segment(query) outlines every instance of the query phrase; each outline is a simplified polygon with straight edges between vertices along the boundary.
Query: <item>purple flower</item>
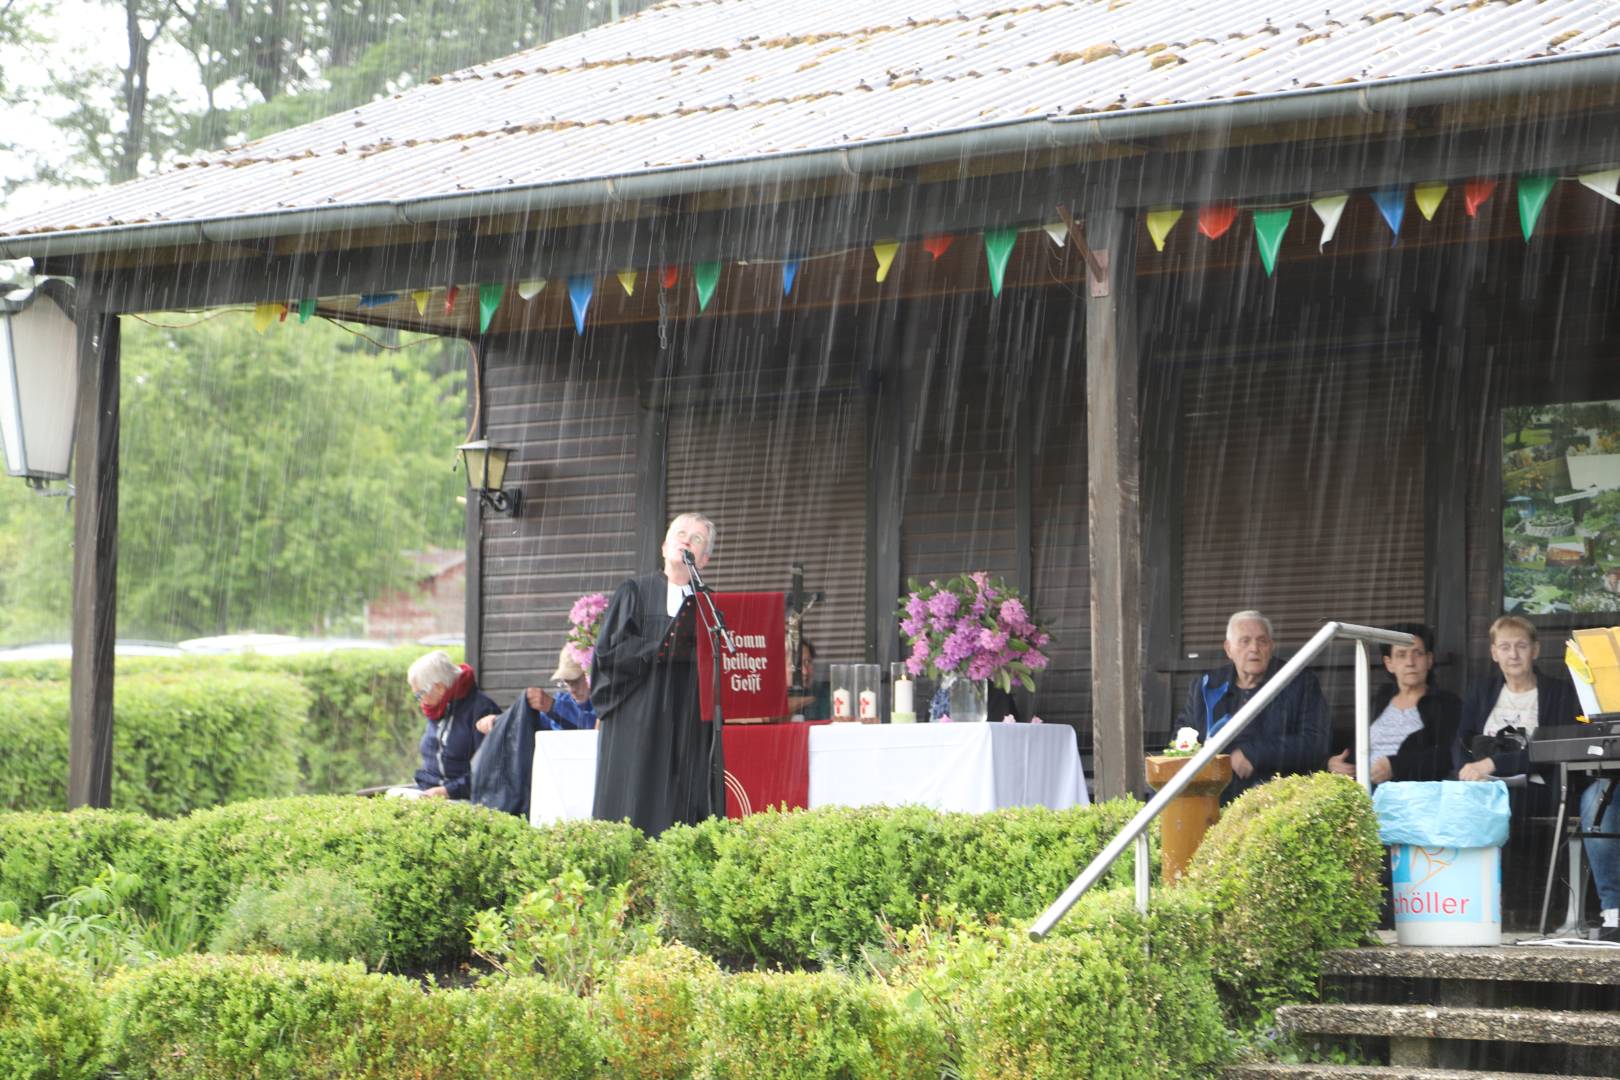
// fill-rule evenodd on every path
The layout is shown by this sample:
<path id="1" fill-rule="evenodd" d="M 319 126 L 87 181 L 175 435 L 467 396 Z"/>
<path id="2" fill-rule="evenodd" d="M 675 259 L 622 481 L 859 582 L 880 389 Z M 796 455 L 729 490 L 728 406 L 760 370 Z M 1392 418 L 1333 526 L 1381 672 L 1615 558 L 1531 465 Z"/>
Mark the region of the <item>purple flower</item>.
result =
<path id="1" fill-rule="evenodd" d="M 899 625 L 901 633 L 908 638 L 915 638 L 924 632 L 925 624 L 922 617 L 914 618 L 908 617 L 902 620 Z"/>
<path id="2" fill-rule="evenodd" d="M 1022 662 L 1032 671 L 1041 671 L 1049 665 L 1049 657 L 1035 649 L 1030 649 L 1022 655 Z"/>
<path id="3" fill-rule="evenodd" d="M 946 591 L 940 591 L 927 601 L 927 605 L 930 612 L 937 619 L 948 618 L 956 614 L 959 607 L 959 597 L 954 593 Z"/>
<path id="4" fill-rule="evenodd" d="M 999 612 L 999 623 L 1008 630 L 1020 634 L 1028 634 L 1033 628 L 1029 621 L 1027 612 L 1021 601 L 1015 596 L 1002 601 Z"/>

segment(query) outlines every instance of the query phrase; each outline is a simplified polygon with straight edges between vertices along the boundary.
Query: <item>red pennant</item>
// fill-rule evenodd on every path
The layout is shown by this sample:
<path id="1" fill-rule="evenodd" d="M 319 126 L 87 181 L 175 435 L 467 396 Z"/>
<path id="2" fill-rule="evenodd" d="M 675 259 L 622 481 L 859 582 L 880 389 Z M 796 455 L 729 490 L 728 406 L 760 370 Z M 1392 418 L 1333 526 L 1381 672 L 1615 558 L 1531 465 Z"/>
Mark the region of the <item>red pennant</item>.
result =
<path id="1" fill-rule="evenodd" d="M 1467 182 L 1464 191 L 1465 208 L 1468 216 L 1474 217 L 1478 208 L 1486 202 L 1494 192 L 1498 182 L 1494 179 L 1475 179 Z"/>
<path id="2" fill-rule="evenodd" d="M 1198 215 L 1198 230 L 1211 240 L 1217 239 L 1229 230 L 1235 220 L 1237 212 L 1236 207 L 1229 205 L 1219 205 L 1200 208 Z"/>
<path id="3" fill-rule="evenodd" d="M 677 266 L 663 266 L 661 273 L 661 283 L 663 288 L 667 289 L 671 289 L 675 287 L 678 281 L 679 275 L 679 270 Z"/>
<path id="4" fill-rule="evenodd" d="M 954 235 L 944 234 L 930 237 L 924 239 L 922 246 L 932 257 L 935 262 L 949 249 L 954 241 Z"/>
<path id="5" fill-rule="evenodd" d="M 278 321 L 284 323 L 287 319 L 291 304 L 280 304 L 280 311 Z"/>
<path id="6" fill-rule="evenodd" d="M 444 307 L 444 311 L 446 315 L 452 314 L 459 291 L 459 286 L 452 285 L 447 289 Z"/>

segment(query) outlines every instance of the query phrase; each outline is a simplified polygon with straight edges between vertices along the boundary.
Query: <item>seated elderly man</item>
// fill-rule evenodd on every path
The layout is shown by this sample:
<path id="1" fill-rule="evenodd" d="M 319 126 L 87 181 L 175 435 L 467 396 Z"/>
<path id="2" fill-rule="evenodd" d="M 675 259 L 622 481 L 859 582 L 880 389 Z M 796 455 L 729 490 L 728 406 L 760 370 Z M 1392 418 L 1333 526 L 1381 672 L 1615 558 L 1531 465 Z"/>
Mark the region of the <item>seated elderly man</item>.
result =
<path id="1" fill-rule="evenodd" d="M 1327 706 L 1318 682 L 1310 671 L 1302 671 L 1272 699 L 1225 750 L 1230 754 L 1234 778 L 1221 797 L 1226 804 L 1244 792 L 1275 777 L 1319 770 L 1328 755 L 1330 730 Z M 1248 610 L 1235 613 L 1228 622 L 1224 648 L 1229 663 L 1195 678 L 1177 724 L 1195 729 L 1207 743 L 1281 668 L 1281 661 L 1275 658 L 1271 624 L 1259 611 Z"/>

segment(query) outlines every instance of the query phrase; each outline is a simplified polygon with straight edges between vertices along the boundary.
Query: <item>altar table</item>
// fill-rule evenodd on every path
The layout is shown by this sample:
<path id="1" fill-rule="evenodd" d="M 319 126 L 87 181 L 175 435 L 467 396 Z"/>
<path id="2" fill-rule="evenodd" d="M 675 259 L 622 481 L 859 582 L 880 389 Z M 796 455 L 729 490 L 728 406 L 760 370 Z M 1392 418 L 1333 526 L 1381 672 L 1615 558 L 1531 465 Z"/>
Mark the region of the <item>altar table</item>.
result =
<path id="1" fill-rule="evenodd" d="M 1006 807 L 1039 805 L 1062 809 L 1089 802 L 1074 730 L 1065 724 L 965 724 L 868 725 L 842 724 L 733 725 L 725 728 L 728 817 L 774 805 L 801 806 L 925 805 L 938 810 L 980 812 Z M 562 731 L 536 734 L 530 814 L 532 824 L 589 817 L 594 790 L 596 731 Z"/>

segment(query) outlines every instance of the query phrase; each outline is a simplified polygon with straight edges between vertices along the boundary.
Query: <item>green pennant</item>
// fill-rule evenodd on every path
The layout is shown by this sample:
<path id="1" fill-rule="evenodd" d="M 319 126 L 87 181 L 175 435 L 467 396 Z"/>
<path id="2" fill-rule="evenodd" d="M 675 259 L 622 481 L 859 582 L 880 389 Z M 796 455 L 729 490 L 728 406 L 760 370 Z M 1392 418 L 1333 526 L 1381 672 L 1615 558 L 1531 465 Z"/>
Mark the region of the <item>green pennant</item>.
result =
<path id="1" fill-rule="evenodd" d="M 1017 228 L 990 230 L 983 233 L 983 242 L 990 276 L 993 295 L 999 297 L 1003 284 L 1005 269 L 1018 234 Z"/>
<path id="2" fill-rule="evenodd" d="M 1557 180 L 1557 176 L 1535 175 L 1523 175 L 1517 179 L 1517 192 L 1522 231 L 1526 243 L 1530 240 L 1536 223 Z"/>
<path id="3" fill-rule="evenodd" d="M 493 317 L 499 307 L 504 294 L 504 285 L 497 283 L 479 284 L 479 293 L 480 333 L 486 333 Z"/>
<path id="4" fill-rule="evenodd" d="M 721 271 L 721 264 L 718 260 L 694 264 L 692 268 L 693 277 L 700 304 L 700 312 L 706 309 L 713 295 L 718 283 Z"/>
<path id="5" fill-rule="evenodd" d="M 299 299 L 298 306 L 298 319 L 300 324 L 306 323 L 315 312 L 317 304 L 317 300 L 313 298 Z"/>
<path id="6" fill-rule="evenodd" d="M 1277 255 L 1292 214 L 1292 208 L 1284 208 L 1269 210 L 1261 210 L 1253 212 L 1253 223 L 1262 261 L 1268 277 L 1273 275 Z"/>

